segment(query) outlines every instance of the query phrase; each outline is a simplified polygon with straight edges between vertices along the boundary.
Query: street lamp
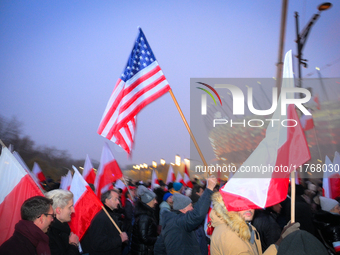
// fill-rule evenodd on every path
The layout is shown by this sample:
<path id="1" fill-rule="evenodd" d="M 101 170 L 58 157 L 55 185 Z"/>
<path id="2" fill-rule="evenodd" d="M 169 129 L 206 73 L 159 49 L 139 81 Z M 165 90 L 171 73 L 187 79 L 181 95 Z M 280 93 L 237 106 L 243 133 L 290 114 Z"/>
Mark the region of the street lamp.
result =
<path id="1" fill-rule="evenodd" d="M 299 18 L 298 12 L 295 12 L 296 26 L 296 30 L 297 38 L 296 43 L 297 41 L 297 51 L 298 53 L 296 57 L 298 58 L 298 72 L 299 78 L 298 82 L 297 87 L 302 87 L 301 78 L 301 65 L 303 65 L 306 69 L 307 65 L 307 59 L 302 59 L 302 51 L 307 39 L 310 30 L 312 26 L 316 21 L 319 17 L 321 12 L 322 11 L 326 10 L 332 7 L 332 3 L 327 2 L 318 6 L 318 8 L 319 12 L 315 14 L 314 15 L 310 20 L 309 22 L 301 32 L 300 34 L 299 31 L 299 22 L 298 18 Z M 300 97 L 302 97 L 302 94 L 300 94 Z"/>
<path id="2" fill-rule="evenodd" d="M 182 165 L 181 164 L 181 157 L 178 155 L 176 155 L 175 158 L 175 164 L 178 166 Z"/>

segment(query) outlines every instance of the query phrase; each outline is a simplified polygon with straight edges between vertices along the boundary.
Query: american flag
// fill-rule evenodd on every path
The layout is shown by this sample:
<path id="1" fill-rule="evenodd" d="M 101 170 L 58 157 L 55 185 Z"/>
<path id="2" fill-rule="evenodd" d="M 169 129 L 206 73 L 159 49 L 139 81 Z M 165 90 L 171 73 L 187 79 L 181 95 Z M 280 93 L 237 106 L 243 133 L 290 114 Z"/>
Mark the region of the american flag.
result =
<path id="1" fill-rule="evenodd" d="M 139 33 L 125 68 L 117 82 L 103 115 L 97 132 L 101 135 L 121 146 L 126 152 L 130 154 L 133 145 L 136 122 L 136 115 L 142 108 L 171 89 L 159 65 L 141 28 L 139 28 Z"/>

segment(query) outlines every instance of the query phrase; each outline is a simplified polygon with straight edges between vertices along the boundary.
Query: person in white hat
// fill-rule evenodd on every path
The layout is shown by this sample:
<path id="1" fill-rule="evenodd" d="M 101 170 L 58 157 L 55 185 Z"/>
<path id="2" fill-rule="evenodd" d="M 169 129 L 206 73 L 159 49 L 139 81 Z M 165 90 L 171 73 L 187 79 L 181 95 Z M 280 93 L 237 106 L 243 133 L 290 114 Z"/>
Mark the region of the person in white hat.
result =
<path id="1" fill-rule="evenodd" d="M 333 254 L 338 254 L 340 251 L 340 208 L 339 204 L 336 200 L 320 196 L 320 203 L 322 210 L 316 213 L 314 217 L 314 223 L 318 231 L 322 238 L 322 240 L 327 249 Z"/>
<path id="2" fill-rule="evenodd" d="M 320 204 L 323 211 L 326 211 L 335 214 L 339 214 L 340 216 L 340 206 L 338 202 L 334 199 L 327 198 L 322 196 L 320 196 Z"/>

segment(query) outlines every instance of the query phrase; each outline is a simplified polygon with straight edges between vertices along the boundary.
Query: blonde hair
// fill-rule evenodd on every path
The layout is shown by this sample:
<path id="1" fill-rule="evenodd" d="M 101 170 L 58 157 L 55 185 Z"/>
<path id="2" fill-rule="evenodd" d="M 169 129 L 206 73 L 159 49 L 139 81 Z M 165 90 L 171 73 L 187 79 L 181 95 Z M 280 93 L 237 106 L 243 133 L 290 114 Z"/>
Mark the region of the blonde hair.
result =
<path id="1" fill-rule="evenodd" d="M 57 207 L 59 207 L 63 209 L 73 197 L 73 193 L 69 191 L 60 189 L 56 189 L 46 193 L 45 196 L 46 197 L 53 200 L 53 204 L 52 206 L 54 211 Z"/>

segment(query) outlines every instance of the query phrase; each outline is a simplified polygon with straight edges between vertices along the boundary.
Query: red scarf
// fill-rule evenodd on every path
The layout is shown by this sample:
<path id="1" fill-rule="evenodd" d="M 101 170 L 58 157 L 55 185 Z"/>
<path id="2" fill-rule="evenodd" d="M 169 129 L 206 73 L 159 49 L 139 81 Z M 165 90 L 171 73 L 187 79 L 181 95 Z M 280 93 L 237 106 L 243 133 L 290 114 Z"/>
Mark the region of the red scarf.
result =
<path id="1" fill-rule="evenodd" d="M 38 227 L 31 221 L 24 220 L 20 220 L 15 226 L 15 230 L 24 236 L 29 239 L 29 240 L 36 248 L 37 254 L 40 255 L 51 255 L 50 249 L 49 246 L 49 239 L 47 235 Z"/>

